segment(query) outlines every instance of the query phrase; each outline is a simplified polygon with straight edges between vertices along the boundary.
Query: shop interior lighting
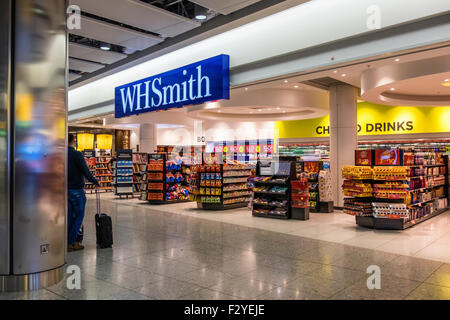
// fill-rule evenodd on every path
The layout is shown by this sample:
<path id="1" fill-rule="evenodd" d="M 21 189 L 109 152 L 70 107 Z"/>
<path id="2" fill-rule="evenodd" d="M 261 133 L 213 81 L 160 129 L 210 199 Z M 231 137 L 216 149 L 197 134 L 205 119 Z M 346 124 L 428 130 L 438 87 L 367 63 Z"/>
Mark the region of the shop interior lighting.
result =
<path id="1" fill-rule="evenodd" d="M 395 61 L 398 62 L 400 61 L 400 58 L 396 58 Z"/>
<path id="2" fill-rule="evenodd" d="M 298 84 L 297 86 L 296 84 L 295 88 L 299 88 Z"/>
<path id="3" fill-rule="evenodd" d="M 391 87 L 393 88 L 390 88 L 391 91 L 395 91 L 395 88 Z"/>
<path id="4" fill-rule="evenodd" d="M 346 77 L 346 76 L 345 72 L 343 75 L 342 73 L 342 77 Z"/>
<path id="5" fill-rule="evenodd" d="M 289 81 L 288 80 L 284 80 L 284 83 L 288 83 Z"/>
<path id="6" fill-rule="evenodd" d="M 106 51 L 110 51 L 111 49 L 111 45 L 106 43 L 100 43 L 100 49 Z"/>
<path id="7" fill-rule="evenodd" d="M 337 74 L 338 72 L 338 70 L 334 70 L 333 73 Z"/>
<path id="8" fill-rule="evenodd" d="M 207 18 L 208 17 L 204 14 L 197 14 L 195 17 L 196 20 L 206 20 Z"/>

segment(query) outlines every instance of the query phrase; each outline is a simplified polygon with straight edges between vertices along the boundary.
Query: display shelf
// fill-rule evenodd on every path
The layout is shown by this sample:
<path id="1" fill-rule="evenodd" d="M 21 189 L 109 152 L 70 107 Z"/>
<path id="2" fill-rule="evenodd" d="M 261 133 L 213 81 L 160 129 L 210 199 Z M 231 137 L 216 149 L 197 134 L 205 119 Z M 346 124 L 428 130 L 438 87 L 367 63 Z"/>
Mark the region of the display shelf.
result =
<path id="1" fill-rule="evenodd" d="M 253 190 L 252 213 L 253 217 L 258 217 L 280 219 L 290 219 L 292 210 L 291 203 L 291 181 L 296 179 L 295 162 L 284 161 L 276 162 L 264 162 L 258 161 L 257 166 L 257 175 L 253 180 L 254 187 Z M 274 191 L 272 190 L 280 190 L 280 192 Z"/>
<path id="2" fill-rule="evenodd" d="M 242 207 L 246 207 L 250 201 L 251 193 L 248 187 L 246 187 L 248 177 L 251 173 L 252 167 L 240 164 L 222 164 L 221 159 L 212 164 L 197 165 L 191 168 L 193 172 L 191 179 L 192 183 L 192 187 L 191 200 L 198 202 L 198 207 L 207 210 L 224 210 Z M 233 181 L 225 181 L 235 177 L 241 178 Z M 227 173 L 231 172 L 234 174 L 227 177 L 223 176 Z M 234 185 L 237 189 L 228 189 Z M 244 174 L 237 174 L 240 170 Z M 231 201 L 236 201 L 232 203 L 227 203 Z"/>
<path id="3" fill-rule="evenodd" d="M 133 156 L 131 148 L 124 150 L 117 150 L 117 157 L 116 161 L 114 165 L 114 182 L 115 194 L 121 198 L 125 196 L 127 199 L 129 196 L 133 196 L 133 167 L 132 162 Z"/>
<path id="4" fill-rule="evenodd" d="M 100 185 L 102 185 L 98 189 L 102 190 L 106 192 L 114 192 L 114 187 L 113 174 L 109 166 L 111 161 L 111 156 L 101 155 L 95 158 L 95 164 L 96 166 L 95 171 L 96 169 L 95 175 Z M 101 154 L 106 152 L 103 150 L 96 152 Z"/>
<path id="5" fill-rule="evenodd" d="M 169 155 L 165 153 L 157 153 L 155 154 L 148 154 L 148 161 L 146 177 L 146 184 L 147 200 L 151 204 L 170 204 L 189 201 L 189 188 L 187 185 L 187 178 L 185 174 L 182 174 L 182 167 L 183 165 L 180 160 L 173 161 L 168 159 Z"/>
<path id="6" fill-rule="evenodd" d="M 432 213 L 411 221 L 406 221 L 403 219 L 393 219 L 381 218 L 358 216 L 356 217 L 356 221 L 357 225 L 368 228 L 376 229 L 389 230 L 404 230 L 426 221 L 447 211 L 450 208 L 445 208 L 436 211 Z"/>
<path id="7" fill-rule="evenodd" d="M 344 212 L 356 216 L 356 223 L 361 226 L 378 229 L 401 230 L 411 227 L 429 219 L 447 210 L 449 193 L 448 182 L 448 155 L 433 151 L 425 154 L 412 151 L 407 152 L 389 151 L 390 154 L 401 155 L 400 160 L 396 159 L 397 166 L 392 165 L 384 167 L 376 166 L 348 167 L 343 169 L 343 177 L 347 178 L 355 176 L 363 172 L 368 173 L 371 169 L 373 173 L 372 180 L 368 179 L 365 183 L 372 183 L 374 187 L 373 192 L 374 197 L 360 198 L 345 198 Z M 439 159 L 440 164 L 414 164 L 416 160 L 423 161 L 424 156 L 426 160 L 433 159 Z M 384 184 L 380 184 L 375 177 L 377 173 L 385 176 Z M 391 176 L 399 178 L 405 183 L 397 183 L 388 177 Z M 416 176 L 409 176 L 418 172 L 423 174 Z M 424 179 L 416 182 L 416 177 Z M 378 191 L 383 196 L 377 196 Z M 423 171 L 423 167 L 428 168 Z M 355 188 L 355 193 L 359 192 Z"/>

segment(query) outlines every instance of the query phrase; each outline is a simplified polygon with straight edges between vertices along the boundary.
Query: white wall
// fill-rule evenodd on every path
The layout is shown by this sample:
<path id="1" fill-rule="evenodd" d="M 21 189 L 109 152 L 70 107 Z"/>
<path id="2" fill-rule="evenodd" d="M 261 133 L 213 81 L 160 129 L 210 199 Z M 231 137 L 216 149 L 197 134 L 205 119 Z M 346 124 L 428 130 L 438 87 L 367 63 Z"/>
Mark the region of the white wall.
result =
<path id="1" fill-rule="evenodd" d="M 204 137 L 205 136 L 207 142 L 218 141 L 248 140 L 257 139 L 274 139 L 275 135 L 273 122 L 245 122 L 211 121 L 203 121 L 201 124 L 201 128 L 195 132 L 194 127 L 166 128 L 157 128 L 157 145 L 184 145 L 199 145 L 197 138 L 200 131 Z"/>
<path id="2" fill-rule="evenodd" d="M 264 139 L 274 139 L 274 122 L 253 122 L 209 121 L 205 121 L 204 126 L 205 136 L 207 141 L 226 141 L 241 140 Z"/>
<path id="3" fill-rule="evenodd" d="M 375 5 L 380 9 L 381 29 L 412 22 L 446 12 L 450 11 L 450 0 L 438 0 L 428 1 L 425 6 L 423 0 L 314 0 L 214 36 L 158 57 L 149 57 L 147 61 L 135 66 L 73 89 L 69 90 L 69 111 L 114 99 L 114 88 L 118 86 L 154 75 L 204 59 L 220 54 L 229 54 L 231 58 L 231 68 L 305 49 L 360 35 L 380 31 L 370 29 L 367 24 L 371 17 L 368 8 Z M 315 61 L 318 65 L 332 64 L 328 57 L 323 62 Z M 304 68 L 313 67 L 305 64 Z M 448 34 L 441 36 L 448 38 Z"/>

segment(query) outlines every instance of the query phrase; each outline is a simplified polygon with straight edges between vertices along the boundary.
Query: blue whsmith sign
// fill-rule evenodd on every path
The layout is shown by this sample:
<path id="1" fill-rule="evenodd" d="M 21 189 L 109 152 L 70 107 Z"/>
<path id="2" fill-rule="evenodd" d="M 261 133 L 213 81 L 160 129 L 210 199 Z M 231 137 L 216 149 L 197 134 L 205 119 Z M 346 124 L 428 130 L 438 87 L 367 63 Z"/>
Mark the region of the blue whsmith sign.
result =
<path id="1" fill-rule="evenodd" d="M 115 117 L 119 118 L 147 112 L 162 110 L 224 99 L 229 99 L 230 92 L 229 83 L 229 55 L 220 55 L 196 63 L 128 84 L 115 88 Z"/>

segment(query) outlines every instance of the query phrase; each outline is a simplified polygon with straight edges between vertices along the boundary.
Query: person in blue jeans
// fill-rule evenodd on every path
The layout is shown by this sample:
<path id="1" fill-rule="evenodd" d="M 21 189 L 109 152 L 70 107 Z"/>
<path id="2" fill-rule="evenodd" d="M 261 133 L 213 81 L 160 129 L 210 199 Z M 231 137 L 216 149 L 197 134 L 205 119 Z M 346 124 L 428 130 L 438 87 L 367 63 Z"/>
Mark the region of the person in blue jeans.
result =
<path id="1" fill-rule="evenodd" d="M 80 243 L 76 241 L 78 233 L 82 225 L 85 214 L 86 197 L 84 192 L 85 178 L 98 187 L 99 185 L 98 181 L 90 172 L 85 161 L 83 154 L 80 152 L 75 150 L 75 138 L 73 134 L 69 134 L 68 139 L 68 251 L 76 251 L 85 249 Z"/>

